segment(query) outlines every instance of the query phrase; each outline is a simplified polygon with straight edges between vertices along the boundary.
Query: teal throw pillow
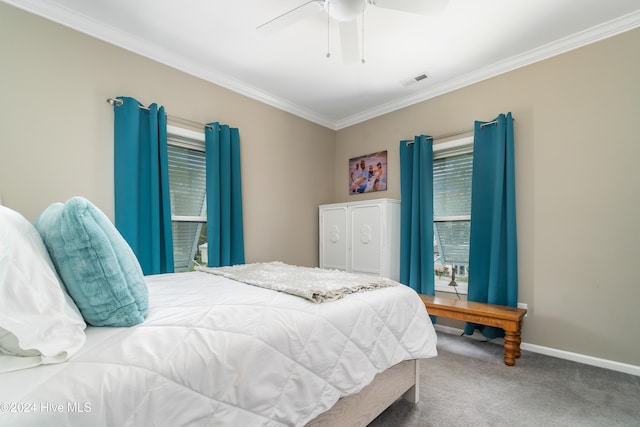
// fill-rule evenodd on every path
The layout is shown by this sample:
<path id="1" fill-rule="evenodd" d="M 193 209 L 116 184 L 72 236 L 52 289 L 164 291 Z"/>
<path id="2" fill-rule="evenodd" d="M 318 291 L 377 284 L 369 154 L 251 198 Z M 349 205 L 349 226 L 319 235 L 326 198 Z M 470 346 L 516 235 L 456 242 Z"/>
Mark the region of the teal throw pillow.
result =
<path id="1" fill-rule="evenodd" d="M 138 261 L 130 247 L 104 213 L 86 199 L 81 197 L 73 197 L 63 204 L 59 203 L 52 204 L 36 219 L 35 226 L 43 240 L 64 285 L 88 324 L 95 326 L 127 327 L 143 322 L 148 310 L 148 292 L 142 271 Z"/>

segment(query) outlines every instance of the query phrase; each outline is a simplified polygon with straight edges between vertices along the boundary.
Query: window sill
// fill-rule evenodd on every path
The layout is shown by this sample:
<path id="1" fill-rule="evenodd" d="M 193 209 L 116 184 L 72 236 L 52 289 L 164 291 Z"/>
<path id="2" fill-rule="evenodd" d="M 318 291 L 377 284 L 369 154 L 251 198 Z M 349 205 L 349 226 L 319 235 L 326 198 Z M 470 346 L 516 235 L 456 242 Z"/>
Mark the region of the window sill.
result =
<path id="1" fill-rule="evenodd" d="M 435 291 L 456 294 L 456 289 L 458 294 L 463 295 L 467 295 L 467 286 L 459 286 L 455 287 L 451 286 L 448 286 L 448 284 L 440 284 L 436 283 L 435 286 Z"/>

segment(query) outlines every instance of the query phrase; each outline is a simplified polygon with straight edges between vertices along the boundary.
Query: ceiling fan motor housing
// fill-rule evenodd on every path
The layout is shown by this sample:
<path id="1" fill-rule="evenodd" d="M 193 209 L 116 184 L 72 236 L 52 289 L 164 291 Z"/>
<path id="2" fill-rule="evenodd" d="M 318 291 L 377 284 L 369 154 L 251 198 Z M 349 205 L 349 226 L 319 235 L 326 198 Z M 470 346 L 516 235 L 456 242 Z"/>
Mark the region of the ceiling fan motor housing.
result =
<path id="1" fill-rule="evenodd" d="M 324 6 L 330 16 L 335 19 L 342 22 L 354 20 L 362 13 L 366 6 L 367 0 L 325 0 Z"/>

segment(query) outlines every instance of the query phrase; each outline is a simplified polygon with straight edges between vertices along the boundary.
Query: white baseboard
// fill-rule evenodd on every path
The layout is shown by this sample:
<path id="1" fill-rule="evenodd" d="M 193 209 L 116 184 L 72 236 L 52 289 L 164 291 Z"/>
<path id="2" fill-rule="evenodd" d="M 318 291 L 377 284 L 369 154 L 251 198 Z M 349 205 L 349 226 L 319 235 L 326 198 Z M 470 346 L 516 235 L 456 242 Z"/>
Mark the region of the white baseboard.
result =
<path id="1" fill-rule="evenodd" d="M 640 366 L 623 363 L 619 362 L 566 351 L 538 345 L 521 342 L 521 349 L 549 356 L 572 361 L 598 367 L 633 375 L 640 376 Z M 442 332 L 456 335 L 460 335 L 464 332 L 462 329 L 436 324 L 435 329 Z M 473 338 L 486 339 L 476 331 L 471 337 Z M 490 341 L 501 346 L 504 342 L 500 339 Z"/>

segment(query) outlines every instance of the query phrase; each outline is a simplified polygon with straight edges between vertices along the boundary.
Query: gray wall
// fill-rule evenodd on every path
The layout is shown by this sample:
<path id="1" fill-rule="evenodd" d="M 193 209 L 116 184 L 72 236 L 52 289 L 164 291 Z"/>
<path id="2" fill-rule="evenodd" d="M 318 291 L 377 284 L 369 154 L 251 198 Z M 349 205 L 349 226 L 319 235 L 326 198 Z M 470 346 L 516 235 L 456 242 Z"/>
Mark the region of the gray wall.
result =
<path id="1" fill-rule="evenodd" d="M 500 113 L 512 112 L 514 116 L 519 268 L 519 300 L 529 305 L 529 314 L 524 323 L 523 340 L 529 343 L 640 366 L 640 311 L 637 307 L 640 296 L 640 282 L 637 266 L 640 252 L 640 93 L 640 29 L 623 34 L 564 54 L 348 128 L 338 131 L 335 162 L 335 192 L 337 201 L 354 200 L 379 196 L 399 198 L 398 144 L 401 139 L 412 139 L 414 135 L 425 134 L 436 136 L 472 128 L 474 120 L 491 120 Z M 348 158 L 387 149 L 389 162 L 389 190 L 385 193 L 349 196 L 347 190 Z"/>
<path id="2" fill-rule="evenodd" d="M 278 260 L 299 265 L 316 266 L 318 261 L 317 213 L 319 204 L 333 202 L 333 183 L 331 179 L 308 181 L 310 165 L 333 176 L 335 131 L 328 129 L 124 50 L 0 3 L 0 60 L 2 64 L 0 116 L 0 194 L 4 203 L 32 220 L 51 203 L 66 200 L 73 195 L 82 195 L 90 199 L 113 219 L 113 110 L 105 99 L 121 95 L 132 96 L 146 105 L 154 102 L 164 106 L 169 114 L 203 123 L 217 121 L 240 128 L 246 258 L 248 262 Z"/>
<path id="3" fill-rule="evenodd" d="M 529 304 L 530 313 L 524 324 L 523 338 L 525 342 L 640 366 L 638 301 L 640 294 L 635 264 L 639 251 L 640 186 L 639 145 L 640 89 L 640 30 L 635 30 L 336 132 L 325 128 L 152 61 L 0 3 L 0 59 L 2 63 L 0 118 L 0 192 L 4 203 L 32 220 L 49 204 L 78 194 L 89 198 L 113 217 L 113 113 L 105 99 L 119 95 L 133 96 L 144 103 L 158 102 L 172 115 L 202 122 L 217 120 L 240 128 L 241 136 L 247 262 L 277 260 L 300 265 L 318 265 L 317 205 L 373 197 L 348 195 L 346 189 L 348 158 L 388 149 L 389 190 L 374 196 L 399 198 L 398 141 L 424 133 L 438 135 L 471 128 L 474 120 L 490 120 L 500 113 L 511 111 L 515 118 L 520 300 Z M 308 181 L 309 166 L 325 171 L 329 179 Z"/>

